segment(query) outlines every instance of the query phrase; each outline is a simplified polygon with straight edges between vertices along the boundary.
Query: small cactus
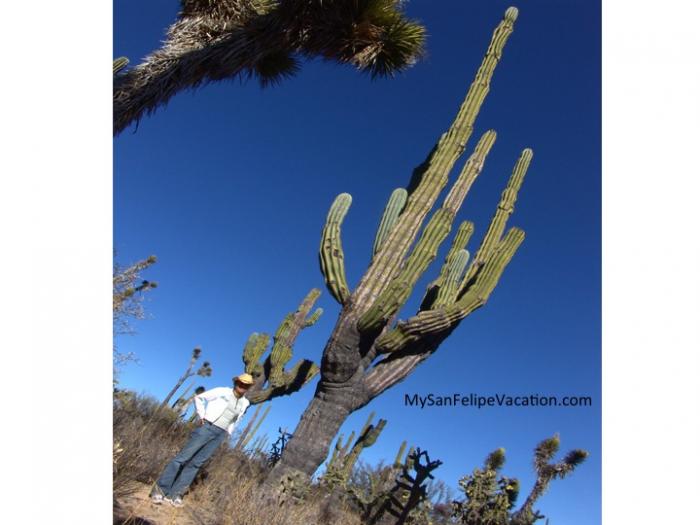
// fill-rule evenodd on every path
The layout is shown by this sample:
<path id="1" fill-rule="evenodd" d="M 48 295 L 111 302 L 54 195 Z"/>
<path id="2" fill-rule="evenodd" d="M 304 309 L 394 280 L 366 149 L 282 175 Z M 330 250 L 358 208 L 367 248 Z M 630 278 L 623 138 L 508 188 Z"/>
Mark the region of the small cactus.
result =
<path id="1" fill-rule="evenodd" d="M 275 333 L 269 355 L 263 360 L 271 337 L 267 334 L 252 333 L 245 345 L 242 354 L 246 372 L 252 375 L 255 382 L 246 395 L 252 405 L 261 403 L 282 395 L 288 395 L 297 391 L 310 381 L 318 372 L 318 366 L 311 361 L 303 359 L 289 369 L 285 369 L 292 358 L 292 349 L 301 330 L 312 326 L 322 315 L 323 310 L 319 308 L 309 314 L 321 292 L 314 288 L 306 296 L 296 311 L 286 315 Z"/>
<path id="2" fill-rule="evenodd" d="M 335 486 L 345 486 L 360 455 L 363 450 L 375 444 L 378 437 L 381 433 L 386 424 L 386 420 L 380 418 L 376 426 L 371 423 L 376 413 L 372 412 L 365 423 L 351 449 L 350 450 L 349 446 L 354 436 L 354 431 L 343 447 L 342 445 L 342 435 L 339 436 L 332 456 L 327 466 L 325 478 L 325 483 Z"/>

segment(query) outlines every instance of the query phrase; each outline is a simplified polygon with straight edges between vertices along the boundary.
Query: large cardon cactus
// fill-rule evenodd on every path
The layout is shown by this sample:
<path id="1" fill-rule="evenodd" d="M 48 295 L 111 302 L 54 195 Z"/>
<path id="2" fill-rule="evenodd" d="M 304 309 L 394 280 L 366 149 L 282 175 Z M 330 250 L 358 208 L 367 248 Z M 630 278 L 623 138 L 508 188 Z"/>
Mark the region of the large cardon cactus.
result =
<path id="1" fill-rule="evenodd" d="M 448 182 L 448 175 L 464 151 L 481 106 L 489 90 L 491 79 L 518 15 L 517 9 L 511 6 L 495 30 L 484 58 L 452 125 L 441 136 L 424 162 L 417 167 L 407 188 L 396 190 L 389 200 L 374 243 L 371 263 L 354 290 L 346 280 L 341 233 L 342 224 L 352 201 L 349 194 L 340 194 L 331 207 L 322 233 L 319 256 L 321 269 L 328 289 L 342 307 L 338 320 L 323 352 L 319 382 L 314 396 L 304 413 L 284 454 L 268 477 L 266 487 L 271 491 L 290 472 L 311 476 L 327 457 L 332 440 L 347 417 L 387 389 L 401 381 L 436 350 L 465 317 L 486 303 L 505 269 L 525 237 L 521 229 L 505 228 L 532 157 L 531 149 L 524 149 L 517 160 L 482 242 L 469 261 L 465 248 L 473 230 L 471 222 L 461 222 L 441 270 L 425 292 L 419 311 L 406 321 L 395 320 L 399 311 L 413 293 L 413 288 L 435 258 L 441 244 L 449 235 L 458 212 L 473 182 L 481 172 L 496 138 L 494 130 L 482 135 L 438 209 L 432 215 L 418 237 L 420 230 Z"/>

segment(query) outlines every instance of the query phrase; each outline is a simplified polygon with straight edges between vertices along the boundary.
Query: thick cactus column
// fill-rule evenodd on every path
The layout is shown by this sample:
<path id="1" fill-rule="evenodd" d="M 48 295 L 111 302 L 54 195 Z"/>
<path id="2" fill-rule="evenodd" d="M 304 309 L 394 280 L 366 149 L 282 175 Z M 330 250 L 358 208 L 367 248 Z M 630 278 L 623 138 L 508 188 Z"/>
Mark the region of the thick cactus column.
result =
<path id="1" fill-rule="evenodd" d="M 373 247 L 373 256 L 377 253 L 383 244 L 392 229 L 398 220 L 400 214 L 403 210 L 407 201 L 408 193 L 406 189 L 402 188 L 397 188 L 392 193 L 386 206 L 376 234 L 375 241 Z"/>
<path id="2" fill-rule="evenodd" d="M 341 305 L 349 298 L 349 291 L 345 276 L 344 261 L 344 254 L 341 239 L 341 227 L 352 201 L 352 197 L 346 193 L 338 195 L 330 208 L 322 234 L 319 256 L 321 269 L 328 289 L 331 294 Z"/>

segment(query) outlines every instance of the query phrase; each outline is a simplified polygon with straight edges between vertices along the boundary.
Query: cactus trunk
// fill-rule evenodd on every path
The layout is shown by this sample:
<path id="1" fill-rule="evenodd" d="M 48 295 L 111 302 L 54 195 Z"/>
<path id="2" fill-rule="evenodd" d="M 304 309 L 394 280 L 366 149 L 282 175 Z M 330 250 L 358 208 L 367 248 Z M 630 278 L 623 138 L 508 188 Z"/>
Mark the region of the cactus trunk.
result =
<path id="1" fill-rule="evenodd" d="M 273 492 L 284 475 L 302 473 L 306 478 L 310 478 L 327 457 L 333 441 L 340 428 L 352 411 L 352 390 L 342 389 L 326 391 L 319 385 L 315 394 L 303 414 L 299 423 L 285 449 L 281 459 L 272 470 L 265 481 L 265 488 Z"/>

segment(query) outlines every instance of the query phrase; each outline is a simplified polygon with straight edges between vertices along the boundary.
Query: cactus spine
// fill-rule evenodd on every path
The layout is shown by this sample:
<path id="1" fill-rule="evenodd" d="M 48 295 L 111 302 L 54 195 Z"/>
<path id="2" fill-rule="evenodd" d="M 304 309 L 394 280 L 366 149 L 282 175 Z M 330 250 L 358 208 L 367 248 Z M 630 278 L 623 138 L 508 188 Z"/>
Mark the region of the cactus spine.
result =
<path id="1" fill-rule="evenodd" d="M 304 359 L 299 361 L 288 370 L 284 370 L 292 357 L 292 349 L 301 330 L 312 326 L 322 315 L 323 310 L 319 308 L 310 313 L 321 292 L 314 288 L 305 297 L 296 311 L 287 314 L 280 324 L 273 338 L 273 343 L 267 358 L 263 359 L 271 337 L 266 334 L 252 333 L 245 345 L 242 356 L 246 372 L 252 375 L 255 381 L 246 396 L 252 404 L 257 404 L 282 395 L 288 395 L 297 391 L 310 381 L 318 372 L 318 366 L 311 361 Z"/>
<path id="2" fill-rule="evenodd" d="M 424 162 L 415 169 L 406 192 L 406 202 L 402 202 L 401 192 L 392 194 L 383 215 L 375 240 L 371 262 L 354 290 L 350 291 L 345 277 L 344 258 L 340 232 L 352 198 L 345 193 L 338 196 L 331 206 L 322 233 L 319 254 L 321 270 L 330 293 L 343 307 L 323 353 L 318 387 L 294 434 L 284 455 L 267 478 L 266 487 L 271 491 L 281 478 L 295 471 L 311 476 L 328 455 L 328 447 L 345 419 L 384 391 L 402 380 L 435 351 L 465 317 L 485 304 L 525 236 L 521 230 L 514 228 L 503 234 L 532 155 L 531 149 L 524 150 L 511 176 L 483 241 L 468 266 L 466 246 L 474 228 L 470 222 L 461 223 L 439 274 L 428 288 L 418 314 L 404 321 L 394 322 L 401 308 L 449 235 L 460 208 L 473 183 L 482 171 L 487 157 L 495 142 L 496 132 L 485 131 L 464 164 L 438 210 L 428 219 L 442 190 L 447 186 L 450 172 L 461 156 L 472 133 L 476 117 L 489 90 L 490 82 L 517 17 L 517 9 L 509 8 L 495 30 L 480 67 L 452 124 L 440 137 Z"/>

